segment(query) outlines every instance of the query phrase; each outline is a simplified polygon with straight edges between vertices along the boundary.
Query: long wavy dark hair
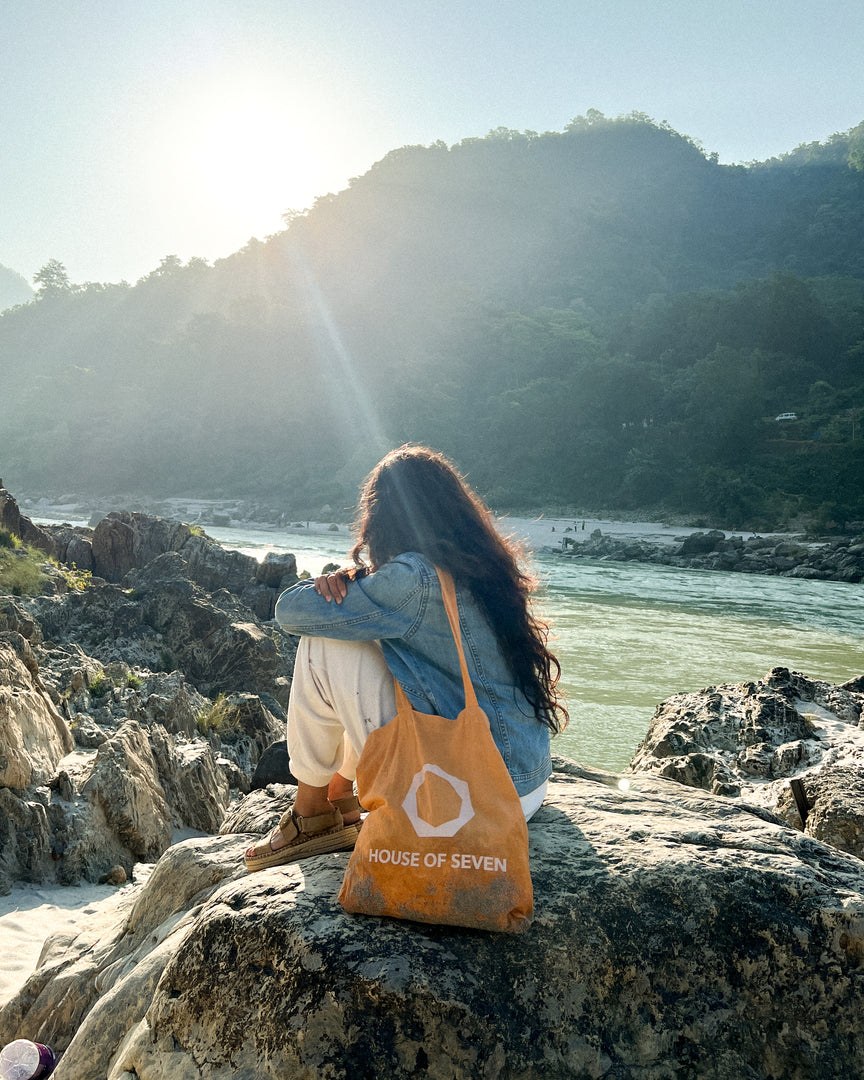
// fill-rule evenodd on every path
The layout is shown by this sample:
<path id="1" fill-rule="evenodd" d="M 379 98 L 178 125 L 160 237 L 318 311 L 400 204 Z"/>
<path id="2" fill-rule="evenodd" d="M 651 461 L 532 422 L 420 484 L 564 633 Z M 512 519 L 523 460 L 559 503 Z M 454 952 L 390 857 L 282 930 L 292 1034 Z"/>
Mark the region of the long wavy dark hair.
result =
<path id="1" fill-rule="evenodd" d="M 561 667 L 547 646 L 549 627 L 531 611 L 531 595 L 537 584 L 535 576 L 524 569 L 525 552 L 515 540 L 501 536 L 491 521 L 491 513 L 449 460 L 442 455 L 424 446 L 406 445 L 387 454 L 372 471 L 362 487 L 355 524 L 356 542 L 351 552 L 356 566 L 375 570 L 401 553 L 412 551 L 423 555 L 432 563 L 450 572 L 455 580 L 470 591 L 493 630 L 517 685 L 533 708 L 536 718 L 555 732 L 563 730 L 569 715 L 556 689 Z M 361 558 L 365 550 L 369 564 Z"/>

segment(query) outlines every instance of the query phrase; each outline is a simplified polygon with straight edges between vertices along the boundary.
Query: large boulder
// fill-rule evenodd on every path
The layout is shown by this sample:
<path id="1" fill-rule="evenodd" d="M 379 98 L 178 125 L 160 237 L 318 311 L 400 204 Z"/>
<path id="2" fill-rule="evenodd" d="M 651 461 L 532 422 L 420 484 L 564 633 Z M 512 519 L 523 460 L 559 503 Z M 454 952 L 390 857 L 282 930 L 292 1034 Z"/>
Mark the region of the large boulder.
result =
<path id="1" fill-rule="evenodd" d="M 186 580 L 166 580 L 153 587 L 141 583 L 139 600 L 143 621 L 162 638 L 171 661 L 205 694 L 238 691 L 274 691 L 278 668 L 278 651 L 274 639 L 257 622 L 251 612 L 227 591 L 221 590 L 209 595 Z"/>
<path id="2" fill-rule="evenodd" d="M 763 805 L 796 829 L 864 858 L 864 679 L 854 679 L 837 686 L 778 666 L 757 682 L 723 685 L 669 698 L 657 708 L 648 730 L 629 766 L 628 772 L 663 776 L 696 788 Z M 797 798 L 792 780 L 800 783 Z"/>
<path id="3" fill-rule="evenodd" d="M 203 534 L 190 535 L 179 549 L 185 562 L 189 578 L 206 590 L 211 591 L 224 588 L 234 593 L 240 593 L 254 582 L 259 564 L 256 559 L 237 551 L 224 549 L 218 542 Z"/>
<path id="4" fill-rule="evenodd" d="M 0 1043 L 24 1034 L 63 1051 L 56 1080 L 167 1080 L 407 1078 L 576 1078 L 740 1080 L 746 1078 L 829 1080 L 864 1073 L 864 1035 L 860 1019 L 864 916 L 864 869 L 860 862 L 730 800 L 653 776 L 633 777 L 626 791 L 615 777 L 561 764 L 546 803 L 529 827 L 535 896 L 535 922 L 522 936 L 506 936 L 346 915 L 335 901 L 348 853 L 330 854 L 246 876 L 241 860 L 248 834 L 194 840 L 169 848 L 112 933 L 86 928 L 74 939 L 48 940 L 37 972 L 0 1013 Z"/>
<path id="5" fill-rule="evenodd" d="M 202 694 L 239 691 L 276 693 L 294 651 L 284 634 L 260 626 L 253 613 L 235 596 L 223 589 L 210 595 L 187 578 L 182 558 L 175 553 L 166 553 L 151 562 L 132 579 L 133 592 L 110 584 L 99 584 L 59 597 L 37 597 L 27 603 L 47 639 L 60 644 L 76 644 L 104 663 L 122 661 L 137 667 L 179 669 Z M 282 662 L 276 640 L 287 643 Z"/>
<path id="6" fill-rule="evenodd" d="M 57 561 L 80 570 L 93 572 L 92 530 L 88 528 L 49 524 L 39 527 L 49 537 L 53 545 L 53 549 L 50 553 Z"/>
<path id="7" fill-rule="evenodd" d="M 122 846 L 131 854 L 134 862 L 154 862 L 171 843 L 172 829 L 170 813 L 158 773 L 156 761 L 146 732 L 135 721 L 127 721 L 115 735 L 99 746 L 89 772 L 81 786 L 81 792 L 90 802 L 100 808 L 107 824 Z"/>
<path id="8" fill-rule="evenodd" d="M 294 554 L 286 553 L 268 552 L 256 568 L 256 581 L 271 589 L 280 590 L 289 587 L 298 581 L 296 558 Z"/>
<path id="9" fill-rule="evenodd" d="M 0 633 L 9 631 L 19 634 L 28 641 L 35 644 L 41 641 L 41 631 L 34 618 L 19 605 L 15 600 L 8 596 L 0 596 Z"/>
<path id="10" fill-rule="evenodd" d="M 191 530 L 188 525 L 142 514 L 125 511 L 111 512 L 97 524 L 91 537 L 93 572 L 108 581 L 118 583 L 133 568 L 142 567 L 164 552 L 178 550 L 191 535 Z"/>
<path id="11" fill-rule="evenodd" d="M 726 539 L 725 534 L 718 530 L 712 530 L 707 533 L 695 532 L 685 537 L 680 546 L 680 554 L 687 556 L 704 554 L 715 551 Z"/>
<path id="12" fill-rule="evenodd" d="M 217 833 L 222 825 L 230 795 L 229 782 L 220 768 L 212 747 L 202 740 L 179 742 L 158 724 L 150 733 L 150 741 L 157 767 L 160 782 L 175 825 L 179 827 L 187 827 L 205 833 Z"/>
<path id="13" fill-rule="evenodd" d="M 22 795 L 6 787 L 0 787 L 0 895 L 9 895 L 15 881 L 40 882 L 44 880 L 46 863 L 51 861 L 53 835 L 50 822 L 47 792 L 39 789 Z"/>
<path id="14" fill-rule="evenodd" d="M 29 518 L 21 513 L 16 500 L 5 488 L 0 479 L 0 530 L 10 533 L 26 543 L 36 547 L 51 555 L 55 554 L 55 549 L 52 539 L 38 526 L 33 523 Z"/>
<path id="15" fill-rule="evenodd" d="M 110 582 L 119 583 L 132 571 L 142 569 L 162 555 L 174 553 L 182 556 L 184 575 L 207 591 L 226 589 L 238 595 L 259 585 L 272 591 L 297 582 L 296 561 L 292 555 L 268 555 L 263 565 L 249 555 L 223 548 L 219 543 L 196 528 L 182 523 L 136 512 L 116 511 L 99 521 L 88 540 L 93 572 Z M 64 535 L 56 537 L 59 544 L 65 541 L 67 551 L 73 540 Z"/>
<path id="16" fill-rule="evenodd" d="M 73 740 L 70 729 L 38 682 L 38 670 L 28 642 L 19 634 L 7 631 L 0 634 L 0 787 L 22 791 L 32 786 L 47 783 L 61 758 L 73 748 Z"/>

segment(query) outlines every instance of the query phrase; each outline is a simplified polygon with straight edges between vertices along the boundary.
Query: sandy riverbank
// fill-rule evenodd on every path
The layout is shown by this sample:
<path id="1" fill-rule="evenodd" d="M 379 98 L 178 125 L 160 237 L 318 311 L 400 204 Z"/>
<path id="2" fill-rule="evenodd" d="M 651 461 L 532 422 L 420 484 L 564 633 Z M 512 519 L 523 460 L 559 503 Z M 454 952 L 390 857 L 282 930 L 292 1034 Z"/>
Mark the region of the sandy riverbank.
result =
<path id="1" fill-rule="evenodd" d="M 16 883 L 9 895 L 0 898 L 0 938 L 3 944 L 3 955 L 0 964 L 0 1008 L 8 1002 L 36 968 L 45 941 L 51 934 L 60 933 L 72 941 L 82 921 L 96 920 L 107 930 L 118 916 L 118 909 L 141 884 L 131 883 L 121 887 L 87 884 L 72 886 L 41 885 Z"/>

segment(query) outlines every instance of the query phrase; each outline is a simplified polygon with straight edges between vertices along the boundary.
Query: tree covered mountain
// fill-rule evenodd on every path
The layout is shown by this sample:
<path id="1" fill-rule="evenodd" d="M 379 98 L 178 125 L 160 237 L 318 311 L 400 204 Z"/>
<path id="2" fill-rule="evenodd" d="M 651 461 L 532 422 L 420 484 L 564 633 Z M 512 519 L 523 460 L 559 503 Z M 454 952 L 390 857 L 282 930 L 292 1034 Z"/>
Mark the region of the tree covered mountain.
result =
<path id="1" fill-rule="evenodd" d="M 6 266 L 0 265 L 0 311 L 17 304 L 26 302 L 33 298 L 34 292 L 23 276 Z"/>
<path id="2" fill-rule="evenodd" d="M 452 455 L 499 510 L 557 507 L 697 515 L 722 524 L 768 527 L 804 517 L 822 525 L 864 519 L 864 127 L 751 167 L 721 165 L 693 141 L 639 114 L 611 121 L 592 111 L 557 134 L 495 130 L 485 138 L 395 150 L 339 194 L 323 197 L 307 212 L 287 214 L 285 230 L 214 264 L 169 258 L 135 285 L 72 285 L 58 261 L 42 267 L 37 298 L 0 316 L 0 361 L 4 375 L 0 462 L 7 483 L 20 490 L 258 496 L 297 514 L 352 505 L 358 480 L 384 449 L 407 440 L 426 441 Z"/>

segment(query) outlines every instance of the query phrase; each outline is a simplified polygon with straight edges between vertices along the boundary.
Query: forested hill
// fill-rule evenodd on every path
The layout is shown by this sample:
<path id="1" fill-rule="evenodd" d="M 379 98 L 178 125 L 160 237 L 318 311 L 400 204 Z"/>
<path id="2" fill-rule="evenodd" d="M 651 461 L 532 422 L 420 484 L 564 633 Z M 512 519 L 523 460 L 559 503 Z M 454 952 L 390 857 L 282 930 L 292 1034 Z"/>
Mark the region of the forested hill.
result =
<path id="1" fill-rule="evenodd" d="M 750 167 L 720 165 L 693 141 L 639 114 L 611 121 L 592 111 L 557 134 L 495 130 L 485 138 L 395 150 L 341 193 L 320 198 L 309 212 L 286 214 L 287 229 L 211 266 L 170 256 L 136 285 L 73 285 L 58 261 L 42 267 L 37 298 L 0 316 L 0 362 L 3 374 L 0 474 L 14 491 L 254 496 L 294 514 L 351 506 L 359 479 L 385 448 L 406 440 L 427 441 L 452 455 L 500 511 L 548 507 L 703 516 L 706 522 L 764 528 L 807 518 L 822 528 L 864 519 L 864 127 Z"/>

